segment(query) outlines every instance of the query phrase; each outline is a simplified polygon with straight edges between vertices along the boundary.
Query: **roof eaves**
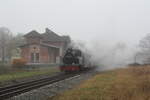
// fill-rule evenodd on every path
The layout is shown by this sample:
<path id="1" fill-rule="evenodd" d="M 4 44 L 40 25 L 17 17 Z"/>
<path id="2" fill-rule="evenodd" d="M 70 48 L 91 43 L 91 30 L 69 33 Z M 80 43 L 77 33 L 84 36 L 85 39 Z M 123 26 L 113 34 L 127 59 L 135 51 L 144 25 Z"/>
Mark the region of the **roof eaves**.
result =
<path id="1" fill-rule="evenodd" d="M 47 44 L 43 43 L 40 45 L 45 46 L 46 46 L 59 49 L 59 47 L 57 46 Z"/>

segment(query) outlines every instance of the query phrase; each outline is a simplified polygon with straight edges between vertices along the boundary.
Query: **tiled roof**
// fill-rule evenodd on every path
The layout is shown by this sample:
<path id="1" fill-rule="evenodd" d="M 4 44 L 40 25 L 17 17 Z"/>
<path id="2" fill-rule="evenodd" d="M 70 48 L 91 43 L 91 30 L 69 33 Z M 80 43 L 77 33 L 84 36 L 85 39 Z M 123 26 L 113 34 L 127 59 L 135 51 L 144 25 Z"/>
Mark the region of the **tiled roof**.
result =
<path id="1" fill-rule="evenodd" d="M 64 36 L 60 36 L 54 32 L 50 30 L 47 28 L 46 29 L 45 33 L 41 34 L 44 41 L 48 41 L 57 42 L 55 41 L 59 42 L 57 41 L 62 42 L 66 41 L 65 37 Z"/>
<path id="2" fill-rule="evenodd" d="M 25 37 L 38 37 L 42 38 L 43 41 L 47 41 L 56 42 L 69 42 L 70 41 L 70 37 L 68 36 L 60 36 L 54 32 L 47 28 L 46 29 L 45 33 L 41 34 L 34 30 L 25 35 Z"/>
<path id="3" fill-rule="evenodd" d="M 34 30 L 30 32 L 27 34 L 23 36 L 25 37 L 41 37 L 41 34 Z"/>
<path id="4" fill-rule="evenodd" d="M 46 29 L 46 32 L 42 34 L 43 40 L 46 41 L 63 41 L 62 37 L 58 35 L 52 31 L 48 29 Z"/>

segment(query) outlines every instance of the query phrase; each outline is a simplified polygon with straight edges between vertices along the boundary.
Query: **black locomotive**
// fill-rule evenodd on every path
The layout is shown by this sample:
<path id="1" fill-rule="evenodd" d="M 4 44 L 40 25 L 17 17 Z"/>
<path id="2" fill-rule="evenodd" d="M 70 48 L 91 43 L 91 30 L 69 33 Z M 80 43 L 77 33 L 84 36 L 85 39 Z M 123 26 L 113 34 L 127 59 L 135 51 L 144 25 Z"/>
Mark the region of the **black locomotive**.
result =
<path id="1" fill-rule="evenodd" d="M 85 55 L 82 51 L 78 49 L 68 48 L 66 51 L 66 52 L 62 59 L 62 64 L 60 66 L 60 70 L 64 72 L 71 72 L 84 70 L 85 68 L 89 67 L 89 60 L 85 59 L 86 56 Z"/>

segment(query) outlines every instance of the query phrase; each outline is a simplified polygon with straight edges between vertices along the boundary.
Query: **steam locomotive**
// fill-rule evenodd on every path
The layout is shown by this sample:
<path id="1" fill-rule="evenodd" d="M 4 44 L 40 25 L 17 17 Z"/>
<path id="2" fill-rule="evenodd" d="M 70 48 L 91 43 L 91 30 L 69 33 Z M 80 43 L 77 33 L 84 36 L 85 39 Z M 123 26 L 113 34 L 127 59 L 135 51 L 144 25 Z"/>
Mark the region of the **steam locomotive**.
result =
<path id="1" fill-rule="evenodd" d="M 80 50 L 78 49 L 68 48 L 65 53 L 63 57 L 61 62 L 62 62 L 60 66 L 60 70 L 63 72 L 75 72 L 84 70 L 89 68 L 90 66 L 90 62 L 89 57 L 90 59 L 89 55 L 88 55 L 84 53 Z"/>

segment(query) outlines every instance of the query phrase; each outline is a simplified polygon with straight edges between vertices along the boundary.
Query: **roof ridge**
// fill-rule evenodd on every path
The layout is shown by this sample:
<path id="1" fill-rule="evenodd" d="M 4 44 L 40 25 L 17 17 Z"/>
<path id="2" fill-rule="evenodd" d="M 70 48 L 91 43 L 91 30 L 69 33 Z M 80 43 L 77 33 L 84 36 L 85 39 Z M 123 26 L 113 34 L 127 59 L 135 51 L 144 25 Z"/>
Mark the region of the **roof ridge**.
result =
<path id="1" fill-rule="evenodd" d="M 28 33 L 23 36 L 26 37 L 30 37 L 39 36 L 40 38 L 41 34 L 35 30 L 33 30 Z"/>
<path id="2" fill-rule="evenodd" d="M 46 28 L 44 33 L 42 34 L 41 34 L 43 38 L 44 41 L 63 41 L 62 37 L 63 39 L 63 37 L 57 34 L 51 30 L 47 28 Z"/>
<path id="3" fill-rule="evenodd" d="M 61 42 L 66 41 L 69 36 L 64 35 L 60 35 L 47 28 L 46 28 L 44 33 L 40 33 L 35 30 L 30 31 L 28 34 L 24 35 L 26 37 L 37 37 L 42 38 L 43 41 L 48 41 L 57 42 Z"/>
<path id="4" fill-rule="evenodd" d="M 53 31 L 48 28 L 46 28 L 45 31 L 45 33 L 52 33 L 57 36 L 61 37 L 61 36 L 57 34 Z"/>

